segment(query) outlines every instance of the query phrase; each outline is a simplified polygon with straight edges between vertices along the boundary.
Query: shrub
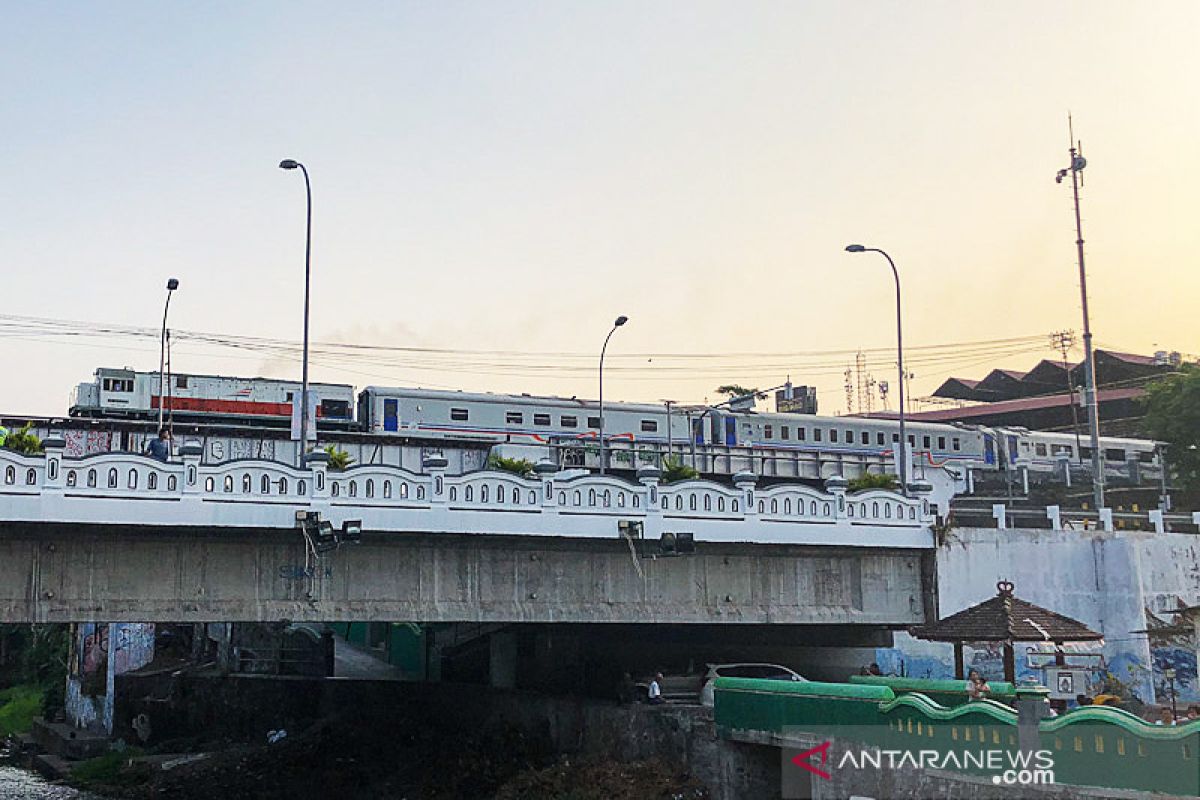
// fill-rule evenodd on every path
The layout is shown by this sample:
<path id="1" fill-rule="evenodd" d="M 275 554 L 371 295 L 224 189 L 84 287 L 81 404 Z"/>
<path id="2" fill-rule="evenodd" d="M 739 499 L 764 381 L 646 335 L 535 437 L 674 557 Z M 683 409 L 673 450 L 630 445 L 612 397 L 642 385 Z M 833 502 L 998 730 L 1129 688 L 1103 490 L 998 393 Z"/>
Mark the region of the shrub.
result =
<path id="1" fill-rule="evenodd" d="M 328 464 L 328 469 L 335 471 L 342 471 L 348 468 L 354 461 L 346 451 L 342 450 L 331 444 L 323 448 L 329 457 Z"/>
<path id="2" fill-rule="evenodd" d="M 31 432 L 33 422 L 28 422 L 20 429 L 10 433 L 4 443 L 4 448 L 26 455 L 33 455 L 43 452 L 43 444 L 37 435 Z"/>
<path id="3" fill-rule="evenodd" d="M 528 477 L 533 473 L 534 465 L 530 460 L 518 458 L 508 458 L 494 454 L 490 454 L 487 463 L 489 469 L 508 472 L 521 477 Z"/>
<path id="4" fill-rule="evenodd" d="M 882 474 L 866 473 L 861 476 L 849 481 L 847 489 L 851 492 L 855 492 L 872 489 L 876 489 L 893 490 L 897 488 L 897 481 L 895 476 L 887 473 Z"/>
<path id="5" fill-rule="evenodd" d="M 664 457 L 662 463 L 662 484 L 668 484 L 680 481 L 697 479 L 700 473 L 695 469 L 683 463 L 682 461 Z"/>

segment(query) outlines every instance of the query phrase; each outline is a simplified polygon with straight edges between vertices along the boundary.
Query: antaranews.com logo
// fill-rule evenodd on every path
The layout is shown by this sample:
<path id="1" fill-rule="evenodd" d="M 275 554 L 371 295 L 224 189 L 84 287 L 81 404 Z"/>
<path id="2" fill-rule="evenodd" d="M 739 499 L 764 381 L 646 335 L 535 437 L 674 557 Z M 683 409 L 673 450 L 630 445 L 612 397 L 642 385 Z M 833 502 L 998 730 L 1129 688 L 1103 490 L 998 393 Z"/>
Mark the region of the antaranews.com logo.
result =
<path id="1" fill-rule="evenodd" d="M 989 779 L 993 784 L 1013 787 L 1047 785 L 1055 783 L 1053 752 L 1048 750 L 1018 751 L 982 748 L 978 749 L 937 750 L 881 749 L 850 746 L 839 752 L 831 753 L 833 741 L 827 741 L 799 752 L 785 753 L 784 797 L 798 797 L 806 778 L 811 781 L 834 780 L 837 774 L 852 770 L 878 772 L 882 770 L 904 771 L 935 770 Z M 846 776 L 851 784 L 855 783 L 852 776 Z"/>

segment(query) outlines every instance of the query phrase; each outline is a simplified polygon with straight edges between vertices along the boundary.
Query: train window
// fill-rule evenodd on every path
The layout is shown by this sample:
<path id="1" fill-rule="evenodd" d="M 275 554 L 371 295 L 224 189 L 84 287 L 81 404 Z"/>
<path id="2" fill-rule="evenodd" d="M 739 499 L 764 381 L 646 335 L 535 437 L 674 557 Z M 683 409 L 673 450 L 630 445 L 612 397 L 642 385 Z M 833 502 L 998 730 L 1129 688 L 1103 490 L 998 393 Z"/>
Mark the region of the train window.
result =
<path id="1" fill-rule="evenodd" d="M 915 447 L 916 442 L 915 441 L 915 435 L 911 434 L 907 436 L 909 447 Z"/>
<path id="2" fill-rule="evenodd" d="M 533 424 L 541 426 L 551 426 L 551 414 L 533 414 Z"/>
<path id="3" fill-rule="evenodd" d="M 656 432 L 658 426 L 656 420 L 641 420 L 640 427 L 643 432 Z"/>
<path id="4" fill-rule="evenodd" d="M 819 442 L 822 441 L 822 430 L 818 428 L 813 428 L 813 441 Z"/>
<path id="5" fill-rule="evenodd" d="M 600 429 L 600 417 L 596 416 L 589 416 L 587 419 L 587 426 L 592 429 Z"/>
<path id="6" fill-rule="evenodd" d="M 806 438 L 806 428 L 802 427 L 796 427 L 796 439 L 799 441 L 804 441 Z"/>
<path id="7" fill-rule="evenodd" d="M 845 437 L 844 441 L 848 444 L 854 444 L 855 440 L 853 431 L 847 430 L 845 433 Z"/>
<path id="8" fill-rule="evenodd" d="M 576 428 L 578 425 L 578 418 L 575 416 L 560 416 L 560 426 L 566 428 Z"/>
<path id="9" fill-rule="evenodd" d="M 780 438 L 783 440 L 789 440 L 790 436 L 790 430 L 788 426 L 782 425 L 780 427 Z"/>
<path id="10" fill-rule="evenodd" d="M 867 431 L 862 431 L 860 440 L 862 445 L 870 445 L 870 433 Z"/>
<path id="11" fill-rule="evenodd" d="M 1155 459 L 1155 453 L 1152 451 L 1143 451 L 1138 453 L 1138 460 L 1142 463 L 1154 463 Z"/>
<path id="12" fill-rule="evenodd" d="M 1104 454 L 1106 460 L 1113 461 L 1117 461 L 1121 462 L 1126 461 L 1126 451 L 1123 449 L 1118 449 L 1111 448 L 1105 449 Z"/>
<path id="13" fill-rule="evenodd" d="M 133 383 L 132 379 L 119 379 L 107 378 L 103 380 L 103 390 L 113 392 L 133 392 Z"/>
<path id="14" fill-rule="evenodd" d="M 946 448 L 946 438 L 943 436 L 939 436 L 937 439 L 937 449 L 943 452 Z"/>
<path id="15" fill-rule="evenodd" d="M 773 438 L 773 426 L 768 424 L 764 425 L 763 432 L 764 438 L 768 439 Z"/>
<path id="16" fill-rule="evenodd" d="M 177 375 L 175 378 L 175 387 L 178 389 L 188 389 L 188 376 L 184 375 Z"/>
<path id="17" fill-rule="evenodd" d="M 931 448 L 931 436 L 923 436 L 922 440 L 923 444 L 922 446 L 927 450 Z"/>
<path id="18" fill-rule="evenodd" d="M 838 431 L 835 429 L 830 429 L 829 434 L 829 442 L 838 442 Z"/>
<path id="19" fill-rule="evenodd" d="M 952 449 L 955 451 L 959 451 L 961 448 L 961 443 L 959 437 L 953 437 L 952 440 Z"/>
<path id="20" fill-rule="evenodd" d="M 1088 459 L 1092 457 L 1092 447 L 1081 447 L 1080 452 L 1081 458 Z"/>
<path id="21" fill-rule="evenodd" d="M 469 411 L 465 408 L 452 408 L 450 410 L 450 419 L 453 421 L 466 421 L 469 417 Z"/>
<path id="22" fill-rule="evenodd" d="M 1035 454 L 1039 456 L 1047 456 L 1047 448 L 1045 443 L 1035 443 Z"/>
<path id="23" fill-rule="evenodd" d="M 505 417 L 506 424 L 523 424 L 523 412 L 507 411 Z"/>
<path id="24" fill-rule="evenodd" d="M 881 432 L 877 432 L 876 439 L 876 444 L 879 446 L 884 446 L 886 443 L 885 433 Z"/>
<path id="25" fill-rule="evenodd" d="M 900 440 L 899 435 L 898 433 L 892 433 L 892 435 L 891 439 L 893 444 L 897 444 Z"/>
<path id="26" fill-rule="evenodd" d="M 1051 444 L 1050 449 L 1050 453 L 1053 455 L 1064 455 L 1069 456 L 1073 454 L 1073 449 L 1071 445 Z"/>
<path id="27" fill-rule="evenodd" d="M 291 403 L 294 399 L 294 392 L 285 392 L 285 402 Z"/>

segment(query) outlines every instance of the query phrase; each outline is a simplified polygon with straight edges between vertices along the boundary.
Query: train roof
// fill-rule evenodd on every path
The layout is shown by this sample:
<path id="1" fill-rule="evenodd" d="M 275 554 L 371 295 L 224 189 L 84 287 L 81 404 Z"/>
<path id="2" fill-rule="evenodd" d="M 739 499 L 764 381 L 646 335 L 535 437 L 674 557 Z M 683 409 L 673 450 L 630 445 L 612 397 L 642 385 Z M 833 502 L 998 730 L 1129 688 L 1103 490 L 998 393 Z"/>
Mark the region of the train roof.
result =
<path id="1" fill-rule="evenodd" d="M 370 393 L 383 396 L 411 397 L 442 400 L 461 400 L 465 402 L 496 402 L 500 401 L 522 405 L 565 405 L 585 409 L 598 408 L 600 402 L 591 399 L 546 395 L 491 393 L 481 393 L 458 390 L 447 390 L 401 387 L 367 386 L 359 394 Z M 666 411 L 665 405 L 616 401 L 606 401 L 606 407 L 616 408 L 647 413 L 662 414 Z"/>

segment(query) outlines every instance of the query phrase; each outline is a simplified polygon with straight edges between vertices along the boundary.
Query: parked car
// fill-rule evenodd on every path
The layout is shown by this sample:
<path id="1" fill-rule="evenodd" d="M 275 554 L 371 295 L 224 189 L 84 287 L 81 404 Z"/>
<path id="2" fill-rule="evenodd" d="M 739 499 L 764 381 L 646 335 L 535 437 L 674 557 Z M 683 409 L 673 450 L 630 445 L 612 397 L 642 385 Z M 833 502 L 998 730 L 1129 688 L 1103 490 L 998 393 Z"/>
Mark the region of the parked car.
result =
<path id="1" fill-rule="evenodd" d="M 715 704 L 714 685 L 716 678 L 723 677 L 749 678 L 798 682 L 806 679 L 788 667 L 772 664 L 750 663 L 709 665 L 700 694 L 700 704 L 711 707 Z"/>

